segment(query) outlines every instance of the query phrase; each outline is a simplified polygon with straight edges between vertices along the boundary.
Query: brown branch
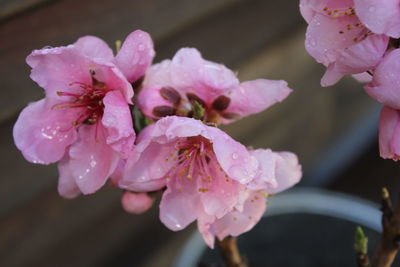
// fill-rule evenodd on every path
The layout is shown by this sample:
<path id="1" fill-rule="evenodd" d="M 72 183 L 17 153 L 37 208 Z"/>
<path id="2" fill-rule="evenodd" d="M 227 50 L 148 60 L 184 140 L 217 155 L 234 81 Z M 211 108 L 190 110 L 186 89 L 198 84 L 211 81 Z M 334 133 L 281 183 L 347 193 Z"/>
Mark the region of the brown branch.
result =
<path id="1" fill-rule="evenodd" d="M 217 245 L 219 246 L 220 250 L 222 253 L 227 267 L 248 267 L 247 263 L 243 260 L 239 252 L 237 244 L 237 239 L 238 238 L 229 236 L 227 237 L 221 241 L 217 240 Z"/>
<path id="2" fill-rule="evenodd" d="M 368 255 L 363 253 L 357 253 L 357 266 L 360 267 L 370 267 L 370 263 Z"/>
<path id="3" fill-rule="evenodd" d="M 392 264 L 398 252 L 400 244 L 400 196 L 397 205 L 395 209 L 393 209 L 392 204 L 388 190 L 385 188 L 383 188 L 382 193 L 382 207 L 381 209 L 383 213 L 382 218 L 383 233 L 382 234 L 377 248 L 372 259 L 371 267 L 390 267 Z"/>

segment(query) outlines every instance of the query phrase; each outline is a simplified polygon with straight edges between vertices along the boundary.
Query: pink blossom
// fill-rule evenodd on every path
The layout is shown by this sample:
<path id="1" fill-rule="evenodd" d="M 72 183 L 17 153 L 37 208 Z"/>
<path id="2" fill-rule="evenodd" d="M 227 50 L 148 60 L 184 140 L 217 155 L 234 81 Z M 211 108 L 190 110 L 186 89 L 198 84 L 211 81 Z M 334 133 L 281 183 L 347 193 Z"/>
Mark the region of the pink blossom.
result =
<path id="1" fill-rule="evenodd" d="M 400 109 L 400 92 L 399 94 L 400 78 L 399 74 L 400 72 L 400 49 L 395 49 L 388 53 L 377 67 L 374 72 L 373 78 L 372 82 L 368 84 L 364 87 L 367 93 L 373 98 L 379 102 L 394 109 Z"/>
<path id="2" fill-rule="evenodd" d="M 273 194 L 281 192 L 291 187 L 300 181 L 302 174 L 301 167 L 295 154 L 288 152 L 281 152 L 277 153 L 267 149 L 259 149 L 249 152 L 259 160 L 261 169 L 261 174 L 248 185 L 247 190 L 241 192 L 238 203 L 231 211 L 221 218 L 210 216 L 201 216 L 198 221 L 198 228 L 204 239 L 209 246 L 213 247 L 215 237 L 221 240 L 228 236 L 237 236 L 252 229 L 265 212 L 267 205 L 265 198 L 268 194 Z M 273 185 L 265 183 L 273 177 Z"/>
<path id="3" fill-rule="evenodd" d="M 153 199 L 146 193 L 137 193 L 126 191 L 123 195 L 121 201 L 122 206 L 125 210 L 126 211 L 133 214 L 139 214 L 143 213 L 149 209 L 150 209 L 153 203 Z"/>
<path id="4" fill-rule="evenodd" d="M 381 112 L 379 124 L 379 140 L 380 154 L 382 158 L 388 159 L 399 160 L 400 158 L 400 111 L 393 109 L 389 107 L 384 107 Z"/>
<path id="5" fill-rule="evenodd" d="M 379 34 L 384 34 L 396 38 L 400 37 L 400 0 L 354 0 L 355 8 L 359 18 L 363 24 L 367 26 L 372 32 Z"/>
<path id="6" fill-rule="evenodd" d="M 31 78 L 45 90 L 46 97 L 39 101 L 29 104 L 21 113 L 14 127 L 13 135 L 16 144 L 28 161 L 41 164 L 47 164 L 59 161 L 59 193 L 65 197 L 73 197 L 80 193 L 89 194 L 94 192 L 104 185 L 108 177 L 115 171 L 119 160 L 127 156 L 128 152 L 132 149 L 135 138 L 129 105 L 134 92 L 130 83 L 143 76 L 146 69 L 151 62 L 154 53 L 151 40 L 146 32 L 136 31 L 128 36 L 120 51 L 115 58 L 111 50 L 103 40 L 90 36 L 82 37 L 75 43 L 66 47 L 48 48 L 33 51 L 27 58 L 27 63 L 32 67 Z"/>
<path id="7" fill-rule="evenodd" d="M 138 98 L 138 103 L 142 111 L 149 117 L 156 119 L 170 115 L 191 116 L 193 111 L 192 107 L 195 100 L 205 108 L 205 121 L 229 123 L 234 119 L 259 112 L 287 97 L 291 91 L 285 81 L 277 81 L 261 79 L 240 83 L 235 74 L 223 65 L 205 60 L 195 48 L 181 48 L 171 60 L 165 60 L 151 67 L 148 72 L 144 81 L 143 86 Z"/>
<path id="8" fill-rule="evenodd" d="M 251 229 L 260 218 L 265 209 L 265 193 L 279 191 L 291 186 L 299 180 L 301 171 L 294 155 L 273 153 L 269 150 L 263 150 L 249 151 L 242 145 L 217 128 L 208 126 L 198 120 L 182 117 L 170 116 L 162 119 L 144 129 L 139 135 L 137 145 L 128 159 L 123 178 L 120 182 L 121 187 L 132 191 L 141 192 L 155 191 L 166 187 L 160 205 L 160 220 L 170 229 L 176 231 L 181 230 L 194 221 L 198 219 L 199 229 L 207 243 L 212 247 L 215 234 L 222 237 L 225 233 L 234 234 L 239 234 Z M 232 216 L 241 216 L 248 219 L 237 224 L 232 224 L 233 228 L 223 233 L 212 229 L 224 226 L 230 228 L 230 224 L 225 225 Z M 291 171 L 284 168 L 294 168 L 295 177 L 290 177 Z M 282 179 L 282 184 L 277 183 L 276 178 Z M 261 199 L 253 203 L 255 198 Z M 282 163 L 288 159 L 288 163 Z"/>
<path id="9" fill-rule="evenodd" d="M 321 86 L 329 86 L 334 84 L 347 74 L 358 74 L 373 69 L 379 62 L 382 58 L 388 45 L 389 37 L 385 35 L 374 33 L 360 20 L 357 7 L 352 0 L 300 0 L 300 9 L 303 16 L 309 24 L 307 29 L 305 46 L 307 51 L 319 62 L 327 66 L 327 70 L 321 81 Z"/>

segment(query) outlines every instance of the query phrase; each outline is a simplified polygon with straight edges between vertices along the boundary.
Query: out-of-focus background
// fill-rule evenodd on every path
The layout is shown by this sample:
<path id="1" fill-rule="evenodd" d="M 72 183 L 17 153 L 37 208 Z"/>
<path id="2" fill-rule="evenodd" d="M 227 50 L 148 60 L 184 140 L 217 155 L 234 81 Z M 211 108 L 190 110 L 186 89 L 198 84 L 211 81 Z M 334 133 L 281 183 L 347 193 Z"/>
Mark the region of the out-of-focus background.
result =
<path id="1" fill-rule="evenodd" d="M 380 106 L 368 98 L 362 90 L 362 85 L 347 77 L 334 87 L 322 89 L 318 82 L 325 69 L 315 62 L 306 52 L 303 45 L 306 25 L 298 12 L 298 0 L 136 0 L 0 0 L 0 82 L 1 86 L 0 109 L 0 247 L 0 266 L 169 266 L 194 228 L 175 233 L 168 230 L 159 222 L 157 206 L 144 215 L 136 216 L 125 213 L 120 206 L 120 191 L 110 187 L 104 188 L 94 195 L 78 197 L 74 200 L 66 200 L 58 196 L 56 188 L 57 178 L 56 165 L 40 166 L 27 163 L 13 144 L 12 128 L 19 112 L 29 102 L 42 98 L 43 92 L 29 77 L 29 69 L 24 59 L 33 49 L 70 44 L 83 35 L 95 35 L 105 39 L 112 47 L 116 39 L 122 39 L 134 29 L 141 29 L 149 32 L 154 38 L 157 54 L 155 61 L 172 57 L 179 47 L 189 46 L 198 48 L 206 59 L 220 62 L 237 71 L 241 80 L 260 78 L 285 79 L 294 90 L 288 99 L 264 112 L 237 122 L 225 128 L 235 139 L 253 148 L 269 147 L 277 151 L 284 150 L 293 151 L 299 155 L 305 174 L 301 186 L 324 187 L 378 201 L 381 186 L 385 185 L 396 191 L 400 186 L 399 164 L 379 158 L 377 144 L 377 122 Z"/>

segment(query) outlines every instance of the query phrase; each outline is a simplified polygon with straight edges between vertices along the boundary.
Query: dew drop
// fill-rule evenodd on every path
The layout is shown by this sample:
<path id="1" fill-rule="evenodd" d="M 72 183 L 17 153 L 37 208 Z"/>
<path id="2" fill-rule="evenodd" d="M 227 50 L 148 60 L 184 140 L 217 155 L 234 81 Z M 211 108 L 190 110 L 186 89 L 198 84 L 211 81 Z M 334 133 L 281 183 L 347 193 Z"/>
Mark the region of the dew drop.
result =
<path id="1" fill-rule="evenodd" d="M 232 156 L 232 157 L 234 160 L 238 159 L 238 154 L 237 153 L 233 153 Z"/>

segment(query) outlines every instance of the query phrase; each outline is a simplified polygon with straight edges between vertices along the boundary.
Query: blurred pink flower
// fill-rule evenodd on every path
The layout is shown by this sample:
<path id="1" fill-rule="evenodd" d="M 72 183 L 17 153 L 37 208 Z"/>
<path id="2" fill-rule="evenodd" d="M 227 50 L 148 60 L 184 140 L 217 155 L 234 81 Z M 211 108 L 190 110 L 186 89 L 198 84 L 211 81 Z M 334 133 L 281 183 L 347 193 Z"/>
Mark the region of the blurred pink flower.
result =
<path id="1" fill-rule="evenodd" d="M 213 247 L 213 240 L 208 236 L 225 235 L 216 230 L 203 230 L 215 224 L 214 228 L 222 226 L 229 216 L 244 216 L 248 219 L 237 225 L 224 225 L 233 229 L 227 230 L 229 234 L 239 234 L 252 228 L 265 210 L 265 199 L 260 197 L 260 202 L 253 203 L 252 199 L 261 194 L 283 190 L 299 181 L 301 174 L 301 170 L 294 155 L 290 153 L 279 154 L 268 150 L 249 151 L 242 145 L 217 128 L 208 126 L 197 120 L 183 117 L 169 116 L 160 120 L 144 129 L 139 135 L 137 145 L 128 159 L 123 179 L 119 182 L 122 188 L 138 192 L 146 192 L 159 190 L 166 187 L 160 205 L 160 219 L 169 228 L 174 231 L 181 230 L 194 221 L 198 220 L 199 228 L 209 246 Z M 275 178 L 281 178 L 282 184 L 278 183 Z"/>
<path id="2" fill-rule="evenodd" d="M 379 124 L 379 138 L 380 154 L 382 158 L 388 159 L 399 160 L 400 158 L 400 111 L 393 109 L 389 107 L 384 107 L 381 112 Z"/>
<path id="3" fill-rule="evenodd" d="M 400 109 L 400 49 L 395 49 L 388 53 L 377 67 L 374 72 L 373 78 L 372 82 L 368 84 L 364 87 L 367 93 L 373 98 L 379 102 L 394 109 Z"/>
<path id="4" fill-rule="evenodd" d="M 147 33 L 140 31 L 135 31 L 128 36 L 121 49 L 115 58 L 111 50 L 104 41 L 96 37 L 88 36 L 80 38 L 76 43 L 65 47 L 47 48 L 33 51 L 27 58 L 27 63 L 32 67 L 31 78 L 45 90 L 46 97 L 39 101 L 29 104 L 21 113 L 14 127 L 13 133 L 15 142 L 27 160 L 34 163 L 47 164 L 59 161 L 59 193 L 65 197 L 73 197 L 80 193 L 89 194 L 94 192 L 104 185 L 109 176 L 113 173 L 117 166 L 120 158 L 126 157 L 127 153 L 132 149 L 135 138 L 129 105 L 134 94 L 130 83 L 143 76 L 154 55 L 151 40 Z"/>
<path id="5" fill-rule="evenodd" d="M 150 209 L 153 203 L 153 198 L 151 197 L 146 193 L 137 193 L 126 191 L 125 191 L 121 199 L 121 203 L 124 210 L 130 213 L 135 214 L 140 214 L 145 212 L 149 209 Z"/>
<path id="6" fill-rule="evenodd" d="M 362 9 L 358 10 L 359 5 L 355 6 L 353 0 L 300 0 L 300 9 L 303 16 L 309 25 L 307 29 L 305 46 L 310 55 L 314 57 L 316 61 L 327 66 L 327 70 L 321 81 L 321 86 L 329 86 L 334 84 L 347 74 L 357 74 L 365 72 L 374 68 L 379 62 L 383 56 L 388 45 L 389 37 L 385 35 L 377 34 L 372 29 L 368 28 L 369 24 L 363 24 L 364 20 L 360 21 L 359 15 L 369 11 Z"/>
<path id="7" fill-rule="evenodd" d="M 286 82 L 261 79 L 240 83 L 235 74 L 223 65 L 208 61 L 203 59 L 199 51 L 193 48 L 181 48 L 171 60 L 165 60 L 158 64 L 152 66 L 147 73 L 140 93 L 138 97 L 138 103 L 142 111 L 149 117 L 156 119 L 170 115 L 191 116 L 193 101 L 197 101 L 205 110 L 205 121 L 228 123 L 237 118 L 252 114 L 257 113 L 286 98 L 292 90 L 288 88 Z"/>

